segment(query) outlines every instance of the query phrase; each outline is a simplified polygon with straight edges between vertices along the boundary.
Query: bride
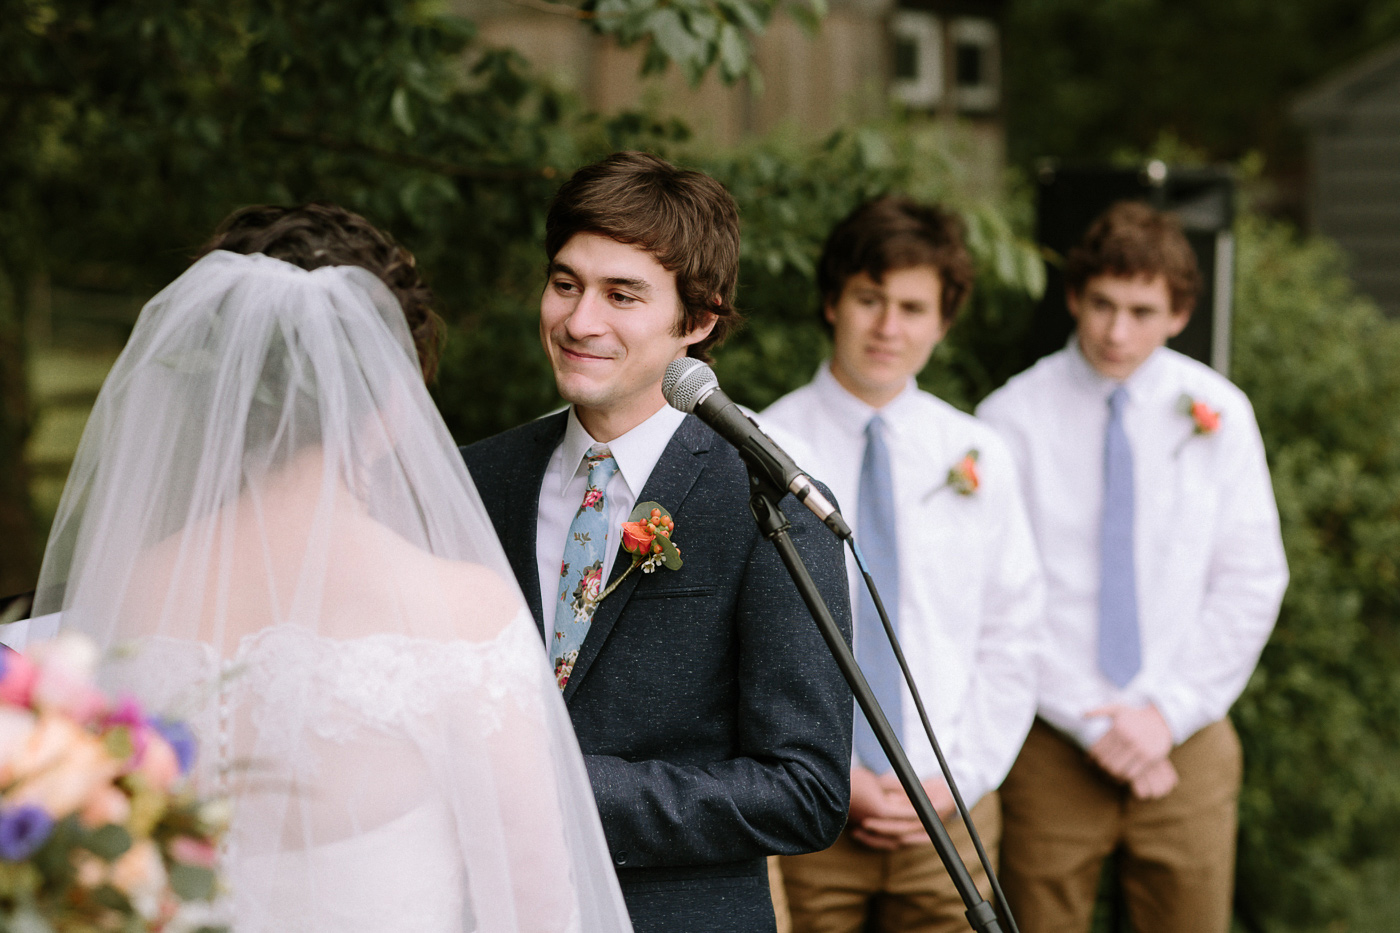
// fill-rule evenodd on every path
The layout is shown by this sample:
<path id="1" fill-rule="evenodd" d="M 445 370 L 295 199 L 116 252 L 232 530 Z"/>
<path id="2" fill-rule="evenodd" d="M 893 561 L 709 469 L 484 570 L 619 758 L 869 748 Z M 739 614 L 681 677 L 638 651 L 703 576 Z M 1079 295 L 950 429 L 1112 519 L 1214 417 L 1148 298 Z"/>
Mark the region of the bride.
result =
<path id="1" fill-rule="evenodd" d="M 234 813 L 221 865 L 227 893 L 220 905 L 236 931 L 415 931 L 630 931 L 579 751 L 533 624 L 479 498 L 423 384 L 433 367 L 434 319 L 410 257 L 360 217 L 324 204 L 294 209 L 254 208 L 232 216 L 197 263 L 148 303 L 100 395 L 81 443 L 46 552 L 35 607 L 112 650 L 103 685 L 190 721 L 202 745 L 195 775 L 202 792 L 228 795 Z"/>

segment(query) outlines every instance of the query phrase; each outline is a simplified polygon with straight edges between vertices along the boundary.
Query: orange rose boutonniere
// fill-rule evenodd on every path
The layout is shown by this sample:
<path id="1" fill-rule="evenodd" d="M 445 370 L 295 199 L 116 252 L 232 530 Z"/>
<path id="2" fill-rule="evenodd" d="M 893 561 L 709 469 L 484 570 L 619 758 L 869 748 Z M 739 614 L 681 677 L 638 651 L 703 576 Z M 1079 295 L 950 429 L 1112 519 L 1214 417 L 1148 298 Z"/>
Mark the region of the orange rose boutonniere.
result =
<path id="1" fill-rule="evenodd" d="M 1211 436 L 1219 431 L 1221 423 L 1221 413 L 1204 402 L 1184 392 L 1179 398 L 1177 406 L 1179 411 L 1191 418 L 1193 425 L 1192 433 L 1182 440 L 1175 451 L 1178 456 L 1189 439 L 1198 436 Z"/>
<path id="2" fill-rule="evenodd" d="M 1219 411 L 1212 408 L 1204 402 L 1196 399 L 1188 394 L 1183 394 L 1180 398 L 1178 404 L 1179 410 L 1193 418 L 1194 434 L 1201 435 L 1210 435 L 1216 433 L 1220 426 L 1221 417 Z"/>
<path id="3" fill-rule="evenodd" d="M 977 466 L 980 452 L 976 449 L 970 449 L 956 465 L 949 470 L 946 481 L 947 485 L 960 495 L 965 496 L 972 496 L 980 486 L 980 478 Z"/>
<path id="4" fill-rule="evenodd" d="M 637 505 L 633 510 L 628 521 L 622 524 L 622 547 L 633 556 L 631 565 L 598 597 L 599 601 L 610 593 L 634 570 L 640 567 L 644 573 L 652 573 L 659 567 L 675 570 L 683 566 L 679 550 L 670 538 L 676 525 L 666 509 L 655 502 L 645 502 Z"/>
<path id="5" fill-rule="evenodd" d="M 969 497 L 975 494 L 981 485 L 980 473 L 978 468 L 979 450 L 975 448 L 968 450 L 947 472 L 944 482 L 925 493 L 923 500 L 928 501 L 936 494 L 946 489 L 950 489 L 960 496 Z"/>

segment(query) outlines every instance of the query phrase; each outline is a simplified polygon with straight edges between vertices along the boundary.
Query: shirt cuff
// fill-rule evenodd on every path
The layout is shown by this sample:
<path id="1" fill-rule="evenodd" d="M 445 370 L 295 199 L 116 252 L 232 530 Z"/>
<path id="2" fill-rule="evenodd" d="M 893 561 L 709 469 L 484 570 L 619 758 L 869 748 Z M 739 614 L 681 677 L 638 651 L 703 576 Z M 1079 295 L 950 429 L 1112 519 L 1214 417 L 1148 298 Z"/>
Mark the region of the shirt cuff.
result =
<path id="1" fill-rule="evenodd" d="M 1180 745 L 1213 719 L 1203 710 L 1199 701 L 1189 688 L 1179 687 L 1172 688 L 1159 685 L 1142 691 L 1143 697 L 1156 708 L 1166 723 L 1171 733 L 1174 745 Z"/>
<path id="2" fill-rule="evenodd" d="M 1090 748 L 1110 730 L 1111 724 L 1109 717 L 1084 717 L 1081 712 L 1070 712 L 1042 707 L 1038 710 L 1037 715 L 1057 730 L 1086 750 Z"/>

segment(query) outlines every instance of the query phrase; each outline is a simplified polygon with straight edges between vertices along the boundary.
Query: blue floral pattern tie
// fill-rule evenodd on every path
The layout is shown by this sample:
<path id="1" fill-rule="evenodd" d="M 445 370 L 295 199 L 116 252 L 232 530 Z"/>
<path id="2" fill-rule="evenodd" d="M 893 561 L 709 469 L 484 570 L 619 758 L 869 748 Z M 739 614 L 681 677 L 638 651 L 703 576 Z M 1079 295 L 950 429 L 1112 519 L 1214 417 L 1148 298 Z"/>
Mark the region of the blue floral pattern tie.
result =
<path id="1" fill-rule="evenodd" d="M 605 495 L 607 485 L 619 468 L 610 450 L 594 448 L 587 456 L 588 476 L 583 500 L 571 524 L 563 555 L 551 647 L 551 657 L 558 687 L 563 690 L 575 665 L 580 648 L 587 634 L 602 591 L 602 576 L 609 536 L 608 510 Z"/>

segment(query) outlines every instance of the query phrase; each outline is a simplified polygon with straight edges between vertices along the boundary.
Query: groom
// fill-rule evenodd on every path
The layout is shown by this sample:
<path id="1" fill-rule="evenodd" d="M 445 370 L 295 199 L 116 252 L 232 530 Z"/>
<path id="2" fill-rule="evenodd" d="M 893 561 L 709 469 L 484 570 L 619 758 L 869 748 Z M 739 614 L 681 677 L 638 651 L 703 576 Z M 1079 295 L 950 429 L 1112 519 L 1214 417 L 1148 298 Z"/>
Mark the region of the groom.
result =
<path id="1" fill-rule="evenodd" d="M 660 383 L 668 363 L 687 354 L 700 358 L 738 322 L 732 303 L 740 243 L 737 210 L 727 191 L 712 179 L 640 153 L 619 153 L 580 170 L 559 190 L 547 218 L 548 278 L 541 301 L 540 336 L 568 409 L 465 448 L 463 453 L 545 639 L 583 752 L 618 877 L 637 933 L 732 933 L 775 929 L 764 856 L 824 849 L 842 828 L 848 801 L 852 703 L 849 692 L 772 545 L 759 537 L 749 510 L 746 471 L 735 451 L 701 422 L 666 405 Z M 616 581 L 630 565 L 630 554 L 619 552 L 620 528 L 636 503 L 653 500 L 671 512 L 682 568 L 633 573 L 589 611 L 589 581 Z M 850 612 L 842 553 L 835 539 L 805 510 L 789 500 L 794 538 L 848 639 Z"/>

